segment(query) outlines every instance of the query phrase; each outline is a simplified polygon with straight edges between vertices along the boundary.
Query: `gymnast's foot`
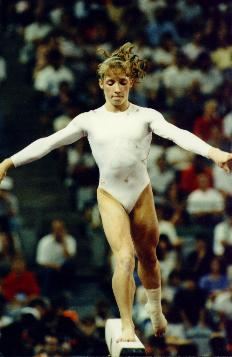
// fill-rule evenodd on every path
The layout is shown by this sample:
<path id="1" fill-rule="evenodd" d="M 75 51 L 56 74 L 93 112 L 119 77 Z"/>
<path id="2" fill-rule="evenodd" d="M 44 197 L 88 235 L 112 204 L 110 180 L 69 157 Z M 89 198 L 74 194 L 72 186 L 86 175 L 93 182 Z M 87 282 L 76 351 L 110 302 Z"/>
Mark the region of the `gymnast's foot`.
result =
<path id="1" fill-rule="evenodd" d="M 155 336 L 159 337 L 164 335 L 166 331 L 167 327 L 167 321 L 165 317 L 161 311 L 152 310 L 149 305 L 148 302 L 145 306 L 145 308 L 149 314 L 149 316 L 151 320 Z"/>
<path id="2" fill-rule="evenodd" d="M 136 341 L 135 336 L 134 325 L 128 324 L 123 324 L 122 322 L 122 333 L 121 337 L 117 339 L 117 342 L 129 342 Z"/>

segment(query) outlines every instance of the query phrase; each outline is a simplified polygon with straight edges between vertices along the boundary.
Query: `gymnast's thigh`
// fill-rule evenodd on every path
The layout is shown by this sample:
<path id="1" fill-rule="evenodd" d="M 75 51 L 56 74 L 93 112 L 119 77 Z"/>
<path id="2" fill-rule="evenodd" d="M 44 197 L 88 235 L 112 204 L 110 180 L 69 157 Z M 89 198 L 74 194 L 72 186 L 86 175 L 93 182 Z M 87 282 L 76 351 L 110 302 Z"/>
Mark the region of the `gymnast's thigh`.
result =
<path id="1" fill-rule="evenodd" d="M 134 255 L 134 248 L 131 236 L 130 229 L 130 222 L 128 214 L 124 208 L 114 197 L 104 190 L 98 187 L 97 191 L 97 195 L 98 205 L 102 221 L 104 231 L 113 253 L 115 254 L 119 253 L 132 254 Z"/>
<path id="2" fill-rule="evenodd" d="M 149 183 L 142 192 L 129 216 L 130 220 L 131 232 L 133 241 L 137 252 L 147 247 L 152 247 L 150 246 L 156 247 L 158 243 L 159 238 L 159 234 L 158 221 L 154 201 L 152 189 Z"/>

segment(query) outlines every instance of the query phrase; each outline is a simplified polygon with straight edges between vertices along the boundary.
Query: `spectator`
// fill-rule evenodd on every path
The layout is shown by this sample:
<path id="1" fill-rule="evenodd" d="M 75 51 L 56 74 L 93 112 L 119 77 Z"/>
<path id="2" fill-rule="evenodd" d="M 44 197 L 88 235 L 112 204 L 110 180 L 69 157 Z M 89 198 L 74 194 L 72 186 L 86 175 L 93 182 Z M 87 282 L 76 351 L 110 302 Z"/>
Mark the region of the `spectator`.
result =
<path id="1" fill-rule="evenodd" d="M 189 194 L 193 191 L 199 188 L 199 184 L 198 175 L 201 174 L 205 174 L 208 178 L 210 186 L 211 188 L 213 185 L 213 181 L 212 172 L 211 168 L 207 165 L 205 160 L 200 157 L 196 155 L 193 159 L 193 162 L 185 169 L 180 172 L 180 182 L 179 187 L 182 194 L 185 195 Z"/>
<path id="2" fill-rule="evenodd" d="M 19 233 L 20 228 L 20 224 L 18 214 L 18 201 L 17 197 L 10 191 L 13 189 L 13 179 L 7 176 L 3 180 L 0 185 L 0 221 L 1 229 L 12 233 Z M 14 243 L 17 243 L 17 248 L 19 248 L 19 241 L 18 241 Z"/>
<path id="3" fill-rule="evenodd" d="M 175 59 L 173 64 L 166 68 L 163 72 L 163 83 L 169 97 L 173 99 L 183 96 L 186 91 L 191 87 L 193 83 L 199 79 L 199 75 L 195 71 L 190 68 L 187 57 L 185 56 L 183 52 L 177 51 L 175 55 Z"/>
<path id="4" fill-rule="evenodd" d="M 223 132 L 224 136 L 230 140 L 231 143 L 232 133 L 232 110 L 224 116 L 223 121 Z"/>
<path id="5" fill-rule="evenodd" d="M 73 199 L 74 196 L 73 208 L 82 211 L 86 204 L 92 203 L 95 195 L 95 180 L 97 173 L 96 164 L 86 145 L 81 142 L 77 142 L 75 145 L 67 150 L 67 183 L 69 179 L 69 185 L 72 186 L 73 191 L 71 193 Z"/>
<path id="6" fill-rule="evenodd" d="M 175 268 L 169 275 L 167 283 L 163 285 L 163 298 L 170 304 L 172 303 L 174 296 L 179 289 L 181 282 L 181 278 L 179 270 Z M 172 308 L 169 312 L 174 310 Z M 175 311 L 174 311 L 174 315 L 175 315 Z"/>
<path id="7" fill-rule="evenodd" d="M 14 321 L 10 324 L 2 329 L 1 330 L 0 350 L 6 356 L 32 356 L 34 351 L 35 346 L 40 342 L 41 334 L 43 337 L 43 332 L 41 329 L 41 323 L 34 314 L 32 310 L 27 310 L 22 312 L 18 319 Z"/>
<path id="8" fill-rule="evenodd" d="M 144 307 L 147 301 L 147 300 L 144 288 L 142 285 L 139 285 L 136 290 L 135 295 L 135 302 L 133 308 L 133 316 L 136 324 L 140 329 L 144 331 L 146 329 L 146 325 L 150 323 L 149 319 L 149 315 L 145 308 Z"/>
<path id="9" fill-rule="evenodd" d="M 208 53 L 206 52 L 202 52 L 197 58 L 195 62 L 195 67 L 196 67 L 199 74 L 199 82 L 200 92 L 205 96 L 209 96 L 214 94 L 219 87 L 223 82 L 223 76 L 221 72 L 214 66 L 213 65 L 210 57 Z"/>
<path id="10" fill-rule="evenodd" d="M 170 206 L 172 210 L 172 214 L 169 218 L 170 223 L 171 223 L 175 226 L 177 226 L 184 223 L 186 217 L 185 216 L 184 207 L 185 209 L 185 203 L 181 194 L 180 190 L 176 181 L 173 181 L 168 187 L 165 193 L 165 205 Z"/>
<path id="11" fill-rule="evenodd" d="M 178 172 L 178 171 L 186 169 L 192 162 L 192 160 L 194 156 L 194 154 L 188 151 L 176 146 L 177 145 L 172 145 L 166 149 L 166 155 L 167 163 L 171 166 Z"/>
<path id="12" fill-rule="evenodd" d="M 203 113 L 201 117 L 196 118 L 196 120 L 194 126 L 194 134 L 198 136 L 205 141 L 209 141 L 210 139 L 210 130 L 208 130 L 214 126 L 221 128 L 221 120 L 218 115 L 218 104 L 216 100 L 212 99 L 205 101 L 205 103 Z"/>
<path id="13" fill-rule="evenodd" d="M 222 71 L 231 70 L 232 64 L 232 46 L 231 44 L 229 30 L 225 35 L 222 31 L 218 30 L 218 44 L 217 48 L 213 51 L 211 53 L 211 57 L 213 62 L 218 69 Z M 227 27 L 227 24 L 224 25 Z"/>
<path id="14" fill-rule="evenodd" d="M 204 318 L 200 318 L 199 322 L 194 325 L 194 326 L 190 327 L 185 330 L 185 337 L 197 346 L 198 354 L 200 356 L 206 355 L 210 355 L 210 346 L 209 341 L 212 335 L 213 331 L 207 323 Z M 204 313 L 203 311 L 202 316 Z"/>
<path id="15" fill-rule="evenodd" d="M 157 47 L 153 50 L 152 57 L 156 65 L 157 65 L 161 68 L 165 68 L 169 66 L 174 62 L 175 58 L 175 54 L 177 50 L 177 47 L 173 38 L 171 34 L 168 33 L 163 35 L 160 41 L 160 46 Z"/>
<path id="16" fill-rule="evenodd" d="M 221 320 L 221 321 L 225 322 L 225 319 L 228 320 L 232 321 L 232 285 L 230 281 L 230 284 L 227 290 L 222 291 L 217 294 L 214 299 L 211 300 L 212 304 L 209 309 L 217 313 Z"/>
<path id="17" fill-rule="evenodd" d="M 59 39 L 58 35 L 54 32 L 51 32 L 50 34 L 42 39 L 38 45 L 36 49 L 35 58 L 35 65 L 33 74 L 35 78 L 37 74 L 37 73 L 47 66 L 48 64 L 48 57 L 49 51 L 56 49 L 56 50 L 60 50 L 60 46 Z"/>
<path id="18" fill-rule="evenodd" d="M 167 202 L 167 205 L 161 205 L 160 208 L 158 204 L 159 229 L 160 234 L 163 234 L 167 236 L 170 242 L 173 247 L 177 247 L 181 244 L 181 240 L 178 237 L 177 233 L 176 228 L 172 221 L 175 220 L 174 214 L 175 214 L 173 207 L 170 206 L 170 202 Z"/>
<path id="19" fill-rule="evenodd" d="M 72 1 L 58 0 L 53 4 L 44 0 L 0 1 L 0 26 L 4 40 L 2 44 L 10 64 L 15 62 L 8 56 L 15 55 L 8 48 L 15 40 L 25 64 L 23 71 L 15 65 L 14 72 L 35 76 L 29 79 L 36 80 L 38 74 L 47 87 L 41 93 L 42 102 L 38 112 L 40 126 L 38 130 L 46 135 L 53 129 L 58 130 L 79 112 L 100 105 L 102 100 L 94 80 L 96 64 L 95 49 L 101 44 L 109 51 L 130 39 L 138 45 L 140 55 L 148 59 L 149 73 L 132 93 L 138 104 L 165 111 L 177 126 L 192 131 L 196 118 L 202 117 L 203 104 L 210 98 L 220 103 L 216 126 L 206 123 L 205 130 L 209 143 L 225 149 L 225 145 L 231 146 L 232 129 L 231 110 L 231 48 L 229 35 L 230 27 L 230 3 L 225 1 L 211 1 L 179 0 L 175 2 L 160 0 L 127 0 L 127 7 L 124 0 Z M 96 353 L 96 345 L 102 337 L 102 326 L 100 333 L 91 319 L 83 319 L 82 331 L 77 331 L 78 320 L 64 319 L 64 313 L 70 313 L 60 307 L 52 311 L 36 302 L 31 307 L 42 314 L 42 332 L 37 320 L 29 313 L 24 312 L 17 322 L 1 329 L 0 350 L 5 356 L 27 355 L 41 357 L 52 355 L 57 356 Z M 184 289 L 186 294 L 179 295 L 177 307 L 173 308 L 175 315 L 168 314 L 170 338 L 166 339 L 150 338 L 151 353 L 158 355 L 196 355 L 205 352 L 186 340 L 181 341 L 186 330 L 189 339 L 204 335 L 208 341 L 208 331 L 200 326 L 199 310 L 204 310 L 205 298 L 200 302 L 201 292 L 197 295 L 192 283 L 186 282 L 186 275 L 192 275 L 195 280 L 209 273 L 210 247 L 202 240 L 197 237 L 196 248 L 186 256 L 186 270 L 183 284 L 176 269 L 171 272 L 162 292 L 169 303 Z M 207 174 L 211 185 L 228 198 L 231 194 L 231 177 L 219 169 L 209 167 L 199 156 L 193 158 L 178 148 L 154 145 L 150 156 L 152 168 L 156 157 L 165 152 L 167 162 L 174 166 L 175 178 L 156 199 L 166 206 L 171 206 L 170 212 L 160 222 L 160 233 L 167 233 L 172 243 L 178 241 L 176 226 L 181 230 L 183 224 L 188 233 L 195 228 L 186 217 L 184 196 L 199 188 L 197 178 L 199 173 Z M 89 158 L 88 149 L 73 146 L 67 151 L 64 147 L 56 154 L 62 167 L 61 178 L 65 186 L 73 182 L 74 190 L 70 195 L 75 202 L 72 207 L 79 206 L 82 215 L 95 216 L 83 230 L 92 243 L 87 245 L 90 252 L 95 252 L 91 256 L 92 267 L 103 265 L 106 259 L 99 247 L 99 228 L 95 232 L 92 226 L 99 227 L 98 214 L 92 207 L 93 190 L 91 180 L 95 180 L 95 166 Z M 226 209 L 226 216 L 215 229 L 214 238 L 215 254 L 224 258 L 228 269 L 232 260 L 231 249 L 232 243 L 230 217 L 232 213 Z M 231 316 L 230 292 L 223 292 L 213 297 L 219 308 L 215 326 L 224 334 Z M 5 274 L 15 256 L 15 245 L 7 231 L 0 234 L 0 273 Z M 65 59 L 65 67 L 73 76 L 64 76 L 57 84 L 60 69 L 56 70 L 48 62 L 51 49 L 62 53 L 62 68 Z M 232 344 L 228 338 L 216 337 L 211 338 L 212 355 L 229 355 Z M 18 214 L 16 201 L 16 215 L 8 214 L 10 204 L 6 204 L 0 192 L 0 214 L 6 207 L 8 224 L 2 227 L 12 231 L 12 223 Z M 1 116 L 1 153 L 8 148 L 4 127 L 5 117 Z M 7 75 L 5 62 L 0 55 L 0 85 Z M 172 62 L 180 50 L 186 55 L 181 67 Z M 97 321 L 104 324 L 104 304 L 100 308 Z M 196 313 L 196 319 L 185 319 L 181 307 L 182 302 L 187 315 Z M 27 88 L 21 81 L 22 94 L 29 91 L 31 82 L 27 81 Z M 146 344 L 148 339 L 143 333 L 146 321 L 139 332 Z M 57 277 L 62 276 L 62 267 L 54 272 Z M 142 304 L 139 312 L 142 320 L 145 311 Z M 3 195 L 12 194 L 12 189 L 4 189 Z M 2 324 L 12 322 L 3 315 Z M 79 309 L 79 296 L 75 297 L 75 304 Z M 73 282 L 73 276 L 69 275 L 67 281 Z M 16 108 L 11 95 L 12 108 Z M 147 42 L 157 44 L 152 48 Z M 22 39 L 26 43 L 22 51 Z M 178 263 L 183 257 L 178 255 Z M 223 123 L 223 136 L 220 128 Z M 81 230 L 82 226 L 78 224 L 77 229 Z M 18 42 L 19 33 L 23 35 Z M 115 38 L 109 38 L 113 32 Z M 76 92 L 76 86 L 82 90 Z M 170 78 L 170 83 L 163 81 Z M 143 17 L 138 9 L 146 15 Z M 49 17 L 44 16 L 45 10 Z M 177 341 L 173 342 L 174 335 Z"/>
<path id="20" fill-rule="evenodd" d="M 201 236 L 203 235 L 198 235 L 196 238 L 196 245 L 193 251 L 192 251 L 187 255 L 183 261 L 181 270 L 183 276 L 186 274 L 192 274 L 195 280 L 198 281 L 201 277 L 202 276 L 208 273 L 209 273 L 209 267 L 213 256 L 212 251 L 208 242 L 207 241 L 207 237 Z"/>
<path id="21" fill-rule="evenodd" d="M 2 291 L 4 296 L 8 301 L 12 302 L 21 303 L 25 303 L 28 299 L 39 295 L 40 289 L 35 276 L 34 273 L 28 270 L 27 269 L 25 260 L 19 256 L 14 259 L 12 264 L 10 273 L 5 276 L 2 281 Z"/>
<path id="22" fill-rule="evenodd" d="M 57 96 L 59 92 L 59 87 L 60 83 L 65 81 L 73 85 L 74 83 L 74 76 L 72 72 L 69 68 L 64 65 L 64 60 L 62 55 L 60 51 L 56 49 L 52 49 L 48 54 L 48 65 L 39 71 L 37 73 L 34 83 L 34 88 L 39 91 L 47 95 Z"/>
<path id="23" fill-rule="evenodd" d="M 41 12 L 37 12 L 35 15 L 34 22 L 25 27 L 24 32 L 24 39 L 26 43 L 36 43 L 48 35 L 48 33 L 52 30 L 52 26 L 47 20 L 46 16 Z"/>
<path id="24" fill-rule="evenodd" d="M 107 300 L 101 299 L 103 300 L 98 300 L 95 305 L 96 314 L 95 317 L 95 322 L 98 329 L 99 327 L 99 332 L 102 328 L 103 329 L 103 333 L 102 337 L 104 338 L 105 329 L 105 325 L 108 318 L 110 318 L 111 315 L 109 302 Z"/>
<path id="25" fill-rule="evenodd" d="M 138 6 L 140 10 L 144 12 L 150 24 L 151 23 L 154 21 L 154 14 L 156 9 L 161 7 L 165 7 L 165 5 L 166 5 L 164 0 L 159 0 L 155 1 L 151 0 L 138 0 Z"/>
<path id="26" fill-rule="evenodd" d="M 82 318 L 80 322 L 79 327 L 81 333 L 79 337 L 79 345 L 76 350 L 77 350 L 78 355 L 81 355 L 85 354 L 90 355 L 96 355 L 100 356 L 103 355 L 107 355 L 108 351 L 107 347 L 104 340 L 101 339 L 99 335 L 99 330 L 98 330 L 96 325 L 94 316 L 88 315 Z"/>
<path id="27" fill-rule="evenodd" d="M 199 321 L 200 315 L 204 308 L 207 296 L 204 290 L 199 287 L 196 282 L 194 277 L 190 274 L 182 278 L 182 282 L 179 288 L 174 296 L 172 303 L 172 308 L 175 309 L 176 313 L 180 313 L 183 323 L 188 326 L 191 326 Z"/>
<path id="28" fill-rule="evenodd" d="M 182 50 L 183 52 L 188 58 L 192 62 L 197 59 L 198 56 L 204 51 L 204 47 L 202 45 L 202 32 L 197 29 L 194 33 L 192 39 L 193 40 L 189 42 L 183 46 L 182 45 Z"/>
<path id="29" fill-rule="evenodd" d="M 213 172 L 212 170 L 213 176 L 214 186 L 225 198 L 226 199 L 228 197 L 232 197 L 232 176 L 221 172 L 221 170 L 217 170 L 219 169 L 214 165 L 213 166 Z"/>
<path id="30" fill-rule="evenodd" d="M 0 298 L 0 329 L 1 329 L 7 326 L 13 322 L 13 318 L 9 316 L 9 315 L 7 311 L 7 302 L 3 295 L 1 293 Z"/>
<path id="31" fill-rule="evenodd" d="M 159 45 L 161 39 L 164 34 L 171 34 L 175 42 L 178 43 L 180 42 L 180 38 L 175 24 L 172 18 L 173 16 L 173 12 L 167 7 L 160 7 L 156 9 L 155 10 L 154 15 L 154 19 L 147 27 L 147 32 L 149 43 L 151 46 L 155 46 Z"/>
<path id="32" fill-rule="evenodd" d="M 165 155 L 161 155 L 163 156 L 159 157 L 152 168 L 150 168 L 150 175 L 152 187 L 154 190 L 155 194 L 159 196 L 163 195 L 167 188 L 169 184 L 173 181 L 175 177 L 175 173 L 173 169 L 168 167 Z"/>
<path id="33" fill-rule="evenodd" d="M 76 242 L 75 238 L 68 234 L 65 227 L 65 223 L 61 220 L 57 219 L 54 219 L 51 224 L 52 228 L 52 233 L 41 238 L 37 246 L 36 255 L 36 261 L 39 266 L 39 274 L 41 282 L 41 290 L 43 295 L 49 295 L 57 290 L 57 285 L 59 285 L 59 280 L 63 286 L 63 284 L 67 285 L 72 279 L 74 273 L 74 264 L 72 259 L 76 253 Z"/>
<path id="34" fill-rule="evenodd" d="M 223 211 L 224 207 L 224 199 L 222 195 L 219 191 L 215 189 L 210 187 L 209 178 L 203 173 L 198 175 L 199 188 L 191 192 L 187 198 L 187 210 L 191 217 L 193 222 L 200 224 L 205 224 L 207 221 L 207 224 L 215 224 L 219 221 L 222 216 Z"/>
<path id="35" fill-rule="evenodd" d="M 8 274 L 9 273 L 16 253 L 16 249 L 12 235 L 9 233 L 4 232 L 0 232 L 0 278 Z"/>
<path id="36" fill-rule="evenodd" d="M 214 233 L 213 250 L 215 255 L 220 256 L 224 256 L 227 261 L 231 264 L 232 250 L 232 200 L 231 198 L 227 198 L 225 206 L 225 216 L 223 220 L 216 225 L 214 229 Z"/>
<path id="37" fill-rule="evenodd" d="M 214 258 L 211 262 L 210 266 L 210 270 L 209 274 L 204 275 L 200 278 L 199 283 L 200 288 L 204 289 L 206 291 L 207 295 L 215 296 L 216 295 L 218 291 L 226 289 L 229 287 L 229 281 L 227 277 L 223 272 L 222 261 L 219 257 L 214 257 Z"/>
<path id="38" fill-rule="evenodd" d="M 193 127 L 196 117 L 201 116 L 204 100 L 200 91 L 200 86 L 198 81 L 194 81 L 189 88 L 187 88 L 183 95 L 175 99 L 171 107 L 174 119 L 177 125 L 187 130 L 193 131 Z"/>
<path id="39" fill-rule="evenodd" d="M 189 24 L 192 29 L 191 25 L 193 26 L 198 22 L 201 17 L 203 13 L 202 6 L 195 1 L 193 0 L 178 0 L 177 3 L 176 7 L 178 11 L 178 19 L 182 24 L 182 26 L 189 28 Z"/>
<path id="40" fill-rule="evenodd" d="M 227 356 L 231 355 L 227 348 L 227 342 L 225 337 L 218 335 L 220 334 L 214 334 L 210 340 L 210 344 L 211 350 L 213 356 Z"/>
<path id="41" fill-rule="evenodd" d="M 163 234 L 161 234 L 157 250 L 157 256 L 159 260 L 160 267 L 162 276 L 162 280 L 166 283 L 170 274 L 174 269 L 177 265 L 177 255 L 171 244 L 169 239 L 167 235 Z"/>

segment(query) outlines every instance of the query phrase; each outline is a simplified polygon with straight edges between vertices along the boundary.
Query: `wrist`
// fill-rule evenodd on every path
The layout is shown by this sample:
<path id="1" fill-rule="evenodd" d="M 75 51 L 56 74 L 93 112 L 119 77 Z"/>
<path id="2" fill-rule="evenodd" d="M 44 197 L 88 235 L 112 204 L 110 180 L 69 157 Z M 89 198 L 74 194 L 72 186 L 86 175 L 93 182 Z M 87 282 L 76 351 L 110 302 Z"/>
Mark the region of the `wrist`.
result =
<path id="1" fill-rule="evenodd" d="M 208 152 L 208 158 L 212 160 L 217 163 L 218 163 L 218 160 L 219 162 L 221 158 L 220 156 L 222 152 L 220 149 L 213 147 L 211 147 Z"/>
<path id="2" fill-rule="evenodd" d="M 10 168 L 14 167 L 14 165 L 11 159 L 9 158 L 8 158 L 4 160 L 2 164 L 3 164 L 6 170 L 10 169 Z"/>

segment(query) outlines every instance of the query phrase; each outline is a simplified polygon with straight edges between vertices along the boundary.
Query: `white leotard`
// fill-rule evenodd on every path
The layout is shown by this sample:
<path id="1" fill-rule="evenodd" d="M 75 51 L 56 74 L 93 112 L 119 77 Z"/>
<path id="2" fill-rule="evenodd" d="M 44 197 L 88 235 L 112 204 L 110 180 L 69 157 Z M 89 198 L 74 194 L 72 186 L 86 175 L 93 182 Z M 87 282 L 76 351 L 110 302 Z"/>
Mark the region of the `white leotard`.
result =
<path id="1" fill-rule="evenodd" d="M 150 147 L 152 132 L 158 135 L 171 140 L 183 148 L 189 150 L 206 157 L 211 146 L 206 143 L 188 131 L 180 129 L 166 121 L 160 113 L 152 109 L 140 107 L 130 103 L 129 107 L 126 111 L 120 112 L 110 112 L 106 110 L 105 105 L 99 108 L 79 115 L 71 121 L 69 125 L 63 129 L 47 137 L 39 139 L 14 155 L 11 158 L 15 167 L 31 162 L 42 157 L 54 149 L 64 145 L 70 144 L 87 135 L 92 151 L 93 155 L 99 168 L 100 173 L 99 186 L 116 198 L 124 207 L 128 213 L 132 210 L 141 193 L 150 181 L 147 171 L 147 159 Z"/>

